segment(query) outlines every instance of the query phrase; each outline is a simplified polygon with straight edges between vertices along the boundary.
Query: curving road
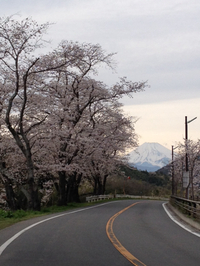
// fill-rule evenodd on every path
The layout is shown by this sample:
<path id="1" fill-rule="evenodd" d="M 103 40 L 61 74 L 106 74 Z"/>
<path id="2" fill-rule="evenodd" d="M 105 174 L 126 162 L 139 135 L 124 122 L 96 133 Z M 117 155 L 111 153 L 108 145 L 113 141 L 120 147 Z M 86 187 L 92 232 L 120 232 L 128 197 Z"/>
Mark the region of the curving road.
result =
<path id="1" fill-rule="evenodd" d="M 200 238 L 186 231 L 171 220 L 168 216 L 163 208 L 161 201 L 145 201 L 127 200 L 106 203 L 97 205 L 89 208 L 79 209 L 72 212 L 66 212 L 59 215 L 53 215 L 22 222 L 0 231 L 0 265 L 7 266 L 44 266 L 55 265 L 62 266 L 66 265 L 73 266 L 104 266 L 108 265 L 123 266 L 134 265 L 139 266 L 143 265 L 152 266 L 200 266 Z"/>

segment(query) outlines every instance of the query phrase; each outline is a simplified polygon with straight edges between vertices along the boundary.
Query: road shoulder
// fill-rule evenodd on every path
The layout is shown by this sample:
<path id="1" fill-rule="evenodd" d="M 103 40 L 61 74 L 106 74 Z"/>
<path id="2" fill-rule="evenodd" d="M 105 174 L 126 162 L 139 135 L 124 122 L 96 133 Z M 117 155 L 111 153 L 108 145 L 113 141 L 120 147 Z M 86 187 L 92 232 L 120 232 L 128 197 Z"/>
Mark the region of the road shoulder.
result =
<path id="1" fill-rule="evenodd" d="M 180 226 L 191 233 L 199 237 L 200 237 L 200 223 L 199 223 L 195 221 L 183 214 L 175 208 L 168 202 L 168 203 L 163 204 L 163 206 L 166 212 L 171 219 Z"/>

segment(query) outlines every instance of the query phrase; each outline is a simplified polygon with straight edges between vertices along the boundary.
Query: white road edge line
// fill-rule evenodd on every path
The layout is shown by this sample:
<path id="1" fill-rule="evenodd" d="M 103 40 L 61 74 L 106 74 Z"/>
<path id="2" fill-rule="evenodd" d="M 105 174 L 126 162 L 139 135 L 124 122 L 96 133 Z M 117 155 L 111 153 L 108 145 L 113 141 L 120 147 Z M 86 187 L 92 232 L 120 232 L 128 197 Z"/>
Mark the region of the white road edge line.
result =
<path id="1" fill-rule="evenodd" d="M 83 211 L 94 208 L 102 206 L 108 204 L 116 202 L 114 200 L 113 202 L 109 202 L 98 205 L 93 206 L 86 208 L 81 209 L 69 212 L 54 216 L 43 220 L 39 222 L 33 224 L 25 228 L 17 233 L 12 237 L 5 242 L 5 243 L 0 246 L 0 257 L 3 252 L 8 246 L 9 245 L 17 238 L 26 231 L 40 224 L 48 221 L 54 219 L 59 218 L 59 217 L 75 213 Z"/>
<path id="2" fill-rule="evenodd" d="M 164 209 L 167 214 L 171 219 L 172 220 L 181 227 L 187 231 L 193 234 L 198 237 L 200 237 L 200 234 L 193 231 L 188 228 L 181 223 L 179 222 L 175 219 L 174 218 L 167 209 L 165 205 L 168 203 L 163 203 L 162 205 Z"/>

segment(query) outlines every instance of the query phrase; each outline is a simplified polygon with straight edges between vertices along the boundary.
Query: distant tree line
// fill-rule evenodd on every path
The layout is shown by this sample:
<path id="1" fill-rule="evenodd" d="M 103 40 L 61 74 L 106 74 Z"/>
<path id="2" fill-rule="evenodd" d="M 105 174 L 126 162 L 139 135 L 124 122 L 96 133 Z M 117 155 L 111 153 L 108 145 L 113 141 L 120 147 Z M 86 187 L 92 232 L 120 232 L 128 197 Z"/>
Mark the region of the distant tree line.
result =
<path id="1" fill-rule="evenodd" d="M 156 196 L 169 197 L 171 194 L 171 180 L 170 176 L 159 172 L 154 172 L 140 171 L 129 166 L 125 165 L 121 165 L 119 168 L 119 172 L 110 176 L 107 183 L 106 192 L 109 193 L 126 194 L 140 196 Z"/>

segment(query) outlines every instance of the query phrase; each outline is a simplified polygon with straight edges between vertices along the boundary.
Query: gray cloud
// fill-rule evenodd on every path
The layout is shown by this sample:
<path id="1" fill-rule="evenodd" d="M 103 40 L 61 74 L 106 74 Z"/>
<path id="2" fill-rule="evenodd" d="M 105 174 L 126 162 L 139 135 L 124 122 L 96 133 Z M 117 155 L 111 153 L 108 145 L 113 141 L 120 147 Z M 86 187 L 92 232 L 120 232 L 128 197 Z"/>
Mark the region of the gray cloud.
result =
<path id="1" fill-rule="evenodd" d="M 101 68 L 98 78 L 109 84 L 115 83 L 119 76 L 125 76 L 134 81 L 147 81 L 151 87 L 144 92 L 134 95 L 134 99 L 124 98 L 122 103 L 129 104 L 142 104 L 196 98 L 200 98 L 200 25 L 200 4 L 199 0 L 117 0 L 66 0 L 56 0 L 52 1 L 48 0 L 39 1 L 25 0 L 1 0 L 1 16 L 20 13 L 22 17 L 32 16 L 32 18 L 42 22 L 50 21 L 56 23 L 50 28 L 48 38 L 52 40 L 51 46 L 54 47 L 63 39 L 85 42 L 98 43 L 108 52 L 117 52 L 115 59 L 117 63 L 116 73 L 113 73 L 107 69 Z"/>

